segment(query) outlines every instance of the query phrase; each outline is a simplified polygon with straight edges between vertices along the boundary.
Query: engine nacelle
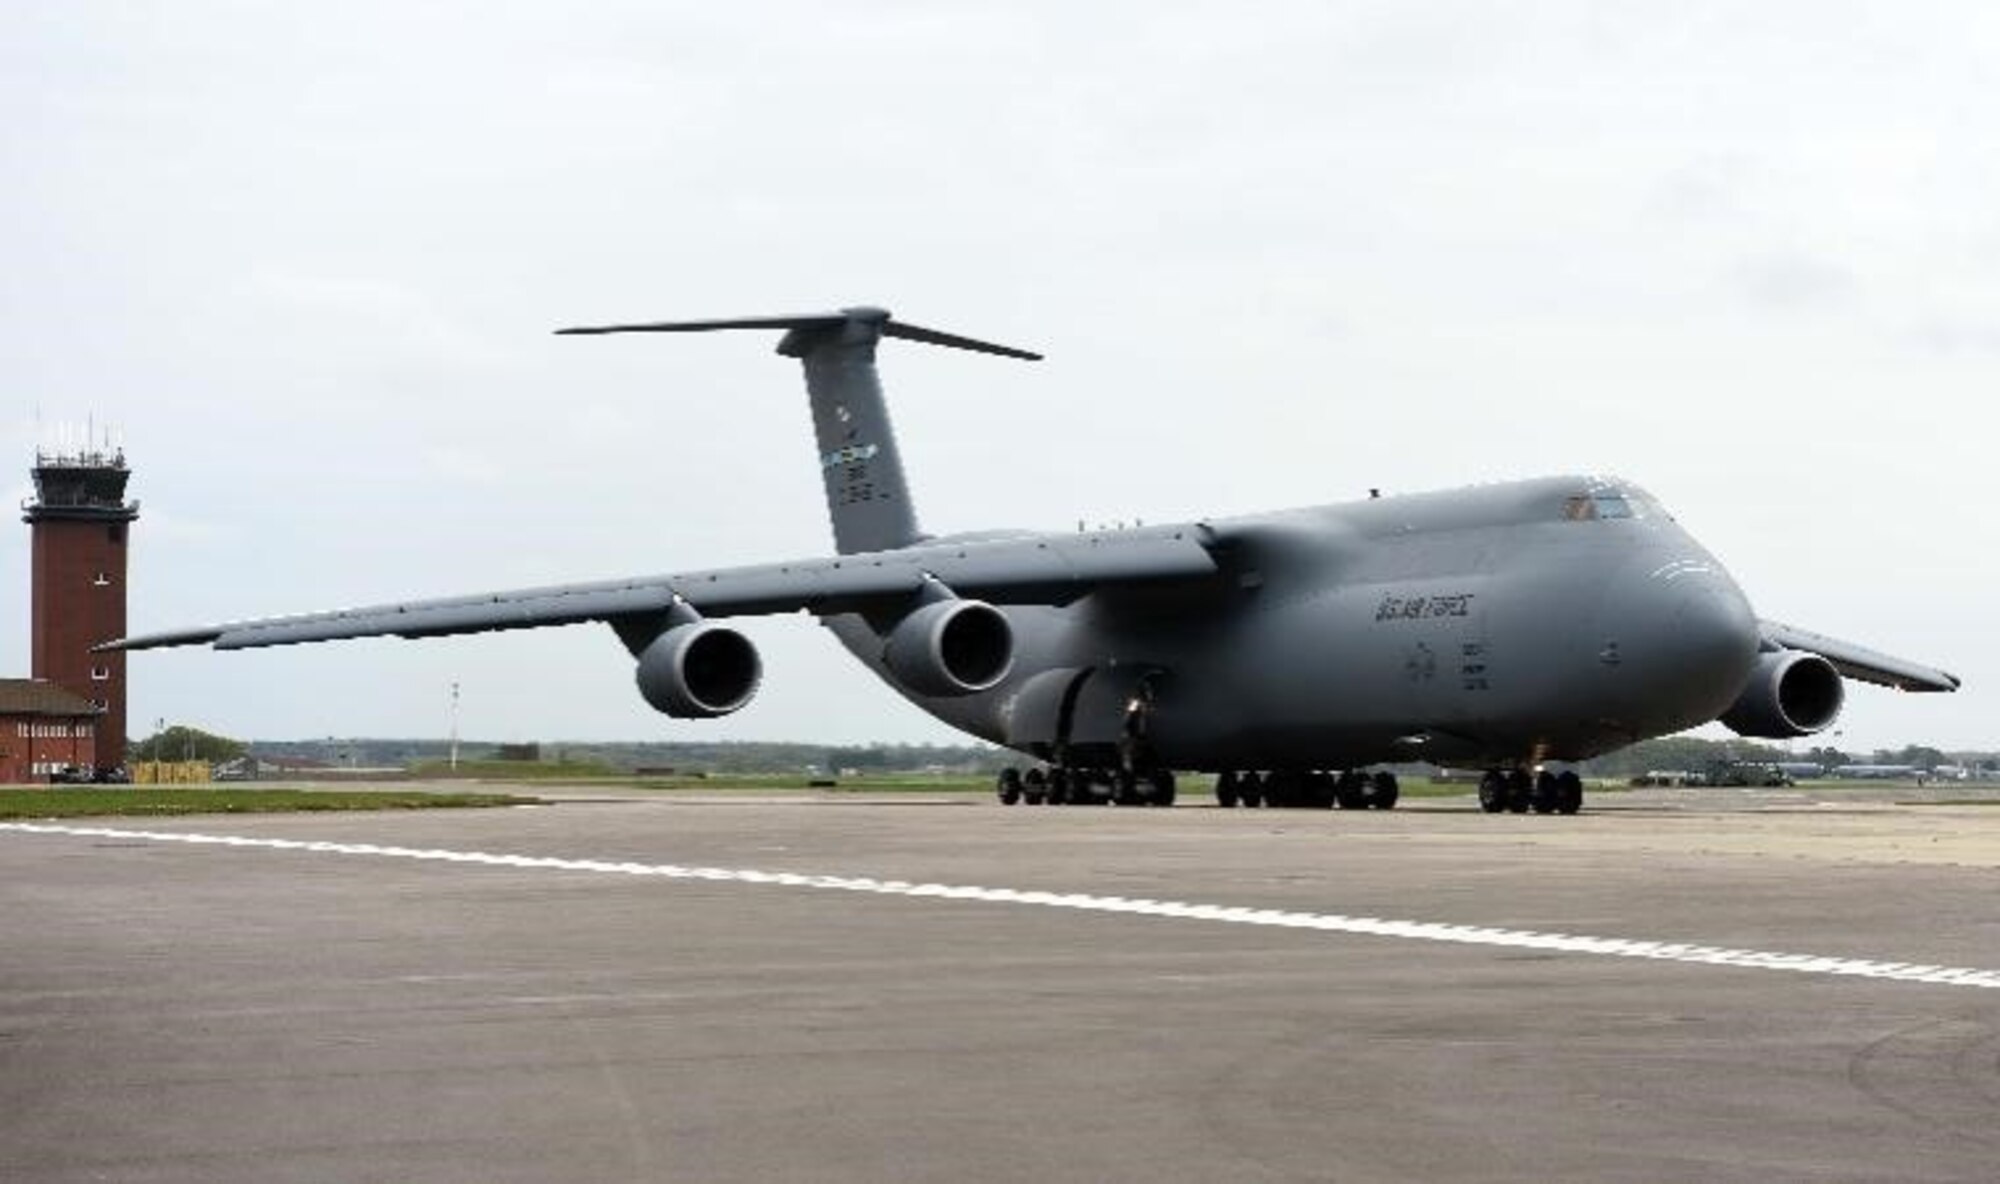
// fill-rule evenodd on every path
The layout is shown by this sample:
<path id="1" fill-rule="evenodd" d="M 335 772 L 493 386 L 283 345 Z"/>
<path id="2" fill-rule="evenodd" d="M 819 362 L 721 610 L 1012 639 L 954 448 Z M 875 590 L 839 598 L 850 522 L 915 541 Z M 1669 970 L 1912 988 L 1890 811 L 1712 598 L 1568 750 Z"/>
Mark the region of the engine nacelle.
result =
<path id="1" fill-rule="evenodd" d="M 1001 682 L 1011 670 L 1014 638 L 1005 614 L 983 601 L 948 599 L 925 605 L 902 620 L 887 636 L 883 660 L 900 685 L 919 694 L 935 696 L 959 696 L 987 690 Z"/>
<path id="2" fill-rule="evenodd" d="M 1790 738 L 1817 733 L 1833 723 L 1844 704 L 1844 683 L 1836 669 L 1822 656 L 1801 651 L 1783 650 L 1760 655 L 1746 686 L 1736 702 L 1720 718 L 1723 723 L 1742 736 L 1760 738 Z"/>
<path id="3" fill-rule="evenodd" d="M 760 654 L 745 635 L 717 623 L 697 620 L 667 629 L 640 653 L 635 677 L 641 694 L 654 709 L 675 718 L 710 718 L 730 714 L 748 703 L 760 685 L 762 671 Z"/>

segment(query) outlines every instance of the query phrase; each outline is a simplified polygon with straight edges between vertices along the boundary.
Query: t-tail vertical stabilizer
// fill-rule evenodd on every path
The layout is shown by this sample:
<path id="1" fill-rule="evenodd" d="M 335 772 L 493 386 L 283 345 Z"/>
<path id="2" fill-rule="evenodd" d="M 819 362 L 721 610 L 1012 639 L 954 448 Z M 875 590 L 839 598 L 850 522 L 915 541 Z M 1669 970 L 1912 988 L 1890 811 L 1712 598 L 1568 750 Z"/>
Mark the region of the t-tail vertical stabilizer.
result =
<path id="1" fill-rule="evenodd" d="M 883 336 L 1037 361 L 1039 354 L 895 321 L 887 310 L 857 306 L 834 313 L 566 328 L 557 333 L 571 335 L 634 332 L 693 332 L 733 329 L 784 329 L 777 352 L 800 359 L 804 368 L 827 504 L 837 550 L 842 554 L 898 548 L 922 539 L 876 367 L 875 347 Z"/>

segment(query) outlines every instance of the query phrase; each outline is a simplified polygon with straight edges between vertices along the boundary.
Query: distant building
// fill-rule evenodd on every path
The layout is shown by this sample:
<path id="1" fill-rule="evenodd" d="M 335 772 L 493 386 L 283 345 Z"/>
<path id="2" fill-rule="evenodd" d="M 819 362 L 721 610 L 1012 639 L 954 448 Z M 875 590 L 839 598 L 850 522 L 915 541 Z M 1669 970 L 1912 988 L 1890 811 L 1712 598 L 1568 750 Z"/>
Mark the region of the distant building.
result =
<path id="1" fill-rule="evenodd" d="M 127 734 L 126 657 L 123 653 L 91 653 L 93 646 L 125 635 L 128 527 L 139 515 L 138 502 L 124 499 L 129 473 L 122 451 L 85 449 L 66 453 L 37 453 L 33 474 L 37 495 L 23 506 L 23 519 L 32 527 L 31 620 L 31 673 L 35 679 L 55 684 L 91 705 L 98 714 L 93 768 L 113 768 L 124 765 Z"/>
<path id="2" fill-rule="evenodd" d="M 216 764 L 211 772 L 215 781 L 232 781 L 255 780 L 324 773 L 332 768 L 325 762 L 301 757 L 262 757 L 252 753 Z"/>
<path id="3" fill-rule="evenodd" d="M 98 743 L 101 713 L 91 702 L 45 680 L 0 679 L 0 783 L 17 784 L 46 781 L 73 766 L 90 771 L 100 766 Z"/>

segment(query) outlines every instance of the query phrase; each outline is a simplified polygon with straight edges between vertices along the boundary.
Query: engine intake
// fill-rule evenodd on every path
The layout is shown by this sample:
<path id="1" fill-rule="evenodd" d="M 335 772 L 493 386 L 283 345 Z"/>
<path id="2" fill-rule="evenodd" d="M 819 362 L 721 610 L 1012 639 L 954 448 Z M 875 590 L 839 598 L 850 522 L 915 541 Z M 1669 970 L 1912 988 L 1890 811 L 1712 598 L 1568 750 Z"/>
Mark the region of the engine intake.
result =
<path id="1" fill-rule="evenodd" d="M 916 693 L 935 696 L 958 696 L 984 691 L 1000 683 L 1011 670 L 1014 636 L 1005 615 L 986 602 L 952 599 L 925 605 L 904 618 L 887 636 L 883 662 L 901 685 Z"/>
<path id="2" fill-rule="evenodd" d="M 1834 722 L 1844 704 L 1844 683 L 1834 666 L 1819 655 L 1793 650 L 1784 650 L 1760 655 L 1743 692 L 1720 720 L 1741 736 L 1760 738 L 1790 738 L 1818 733 Z"/>
<path id="3" fill-rule="evenodd" d="M 762 672 L 761 659 L 754 645 L 738 631 L 709 621 L 695 621 L 670 628 L 648 644 L 638 657 L 636 680 L 642 696 L 655 709 L 674 718 L 712 718 L 732 713 L 748 703 L 759 687 Z"/>

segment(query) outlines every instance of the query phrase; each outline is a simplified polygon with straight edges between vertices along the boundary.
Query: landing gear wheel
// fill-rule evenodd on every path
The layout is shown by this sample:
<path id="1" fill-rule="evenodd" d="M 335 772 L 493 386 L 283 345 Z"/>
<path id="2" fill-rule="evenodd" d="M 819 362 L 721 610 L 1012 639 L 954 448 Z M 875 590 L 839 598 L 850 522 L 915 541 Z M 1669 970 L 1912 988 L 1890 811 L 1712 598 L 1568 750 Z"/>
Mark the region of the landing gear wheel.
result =
<path id="1" fill-rule="evenodd" d="M 1394 774 L 1386 771 L 1381 771 L 1374 774 L 1369 780 L 1370 790 L 1368 804 L 1379 810 L 1389 810 L 1396 806 L 1400 793 L 1398 780 Z"/>
<path id="2" fill-rule="evenodd" d="M 1338 799 L 1338 778 L 1330 772 L 1315 772 L 1306 775 L 1304 804 L 1313 809 L 1333 809 Z"/>
<path id="3" fill-rule="evenodd" d="M 1536 775 L 1530 797 L 1530 804 L 1533 812 L 1539 815 L 1545 815 L 1555 812 L 1558 804 L 1556 775 L 1545 770 Z"/>
<path id="4" fill-rule="evenodd" d="M 1000 770 L 997 781 L 997 791 L 1000 802 L 1004 805 L 1012 806 L 1021 800 L 1023 792 L 1023 783 L 1020 771 L 1012 766 Z"/>
<path id="5" fill-rule="evenodd" d="M 1143 804 L 1138 787 L 1138 777 L 1131 771 L 1122 769 L 1111 772 L 1108 776 L 1111 791 L 1109 797 L 1109 801 L 1119 806 L 1135 806 Z"/>
<path id="6" fill-rule="evenodd" d="M 1150 772 L 1147 777 L 1150 790 L 1147 803 L 1156 807 L 1170 807 L 1174 805 L 1177 791 L 1175 775 L 1169 770 L 1157 769 Z"/>
<path id="7" fill-rule="evenodd" d="M 1215 792 L 1218 806 L 1227 809 L 1235 808 L 1238 804 L 1239 794 L 1237 774 L 1231 769 L 1219 773 L 1215 785 Z"/>
<path id="8" fill-rule="evenodd" d="M 1557 812 L 1565 816 L 1577 814 L 1581 808 L 1583 796 L 1583 788 L 1580 776 L 1573 771 L 1567 771 L 1557 776 L 1556 803 Z"/>
<path id="9" fill-rule="evenodd" d="M 1507 774 L 1507 810 L 1512 813 L 1523 814 L 1529 810 L 1531 803 L 1533 784 L 1529 774 L 1524 770 L 1517 769 Z"/>
<path id="10" fill-rule="evenodd" d="M 1049 771 L 1047 801 L 1051 805 L 1066 805 L 1070 799 L 1071 775 L 1067 769 L 1057 768 Z"/>
<path id="11" fill-rule="evenodd" d="M 1243 774 L 1238 784 L 1238 795 L 1242 806 L 1246 808 L 1256 808 L 1264 803 L 1264 783 L 1255 772 Z"/>
<path id="12" fill-rule="evenodd" d="M 1039 768 L 1028 770 L 1022 780 L 1022 792 L 1024 800 L 1029 806 L 1038 806 L 1043 804 L 1046 798 L 1048 789 L 1048 778 L 1046 772 Z"/>
<path id="13" fill-rule="evenodd" d="M 1482 775 L 1478 787 L 1478 801 L 1482 811 L 1491 814 L 1501 813 L 1506 809 L 1508 792 L 1505 777 L 1496 770 L 1490 770 Z"/>
<path id="14" fill-rule="evenodd" d="M 1365 774 L 1351 771 L 1341 773 L 1336 784 L 1335 794 L 1338 807 L 1343 810 L 1356 810 L 1365 808 L 1367 804 L 1367 779 Z"/>

